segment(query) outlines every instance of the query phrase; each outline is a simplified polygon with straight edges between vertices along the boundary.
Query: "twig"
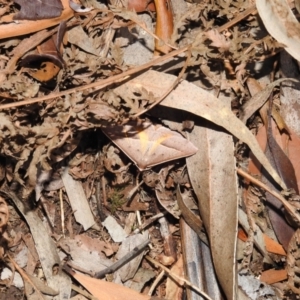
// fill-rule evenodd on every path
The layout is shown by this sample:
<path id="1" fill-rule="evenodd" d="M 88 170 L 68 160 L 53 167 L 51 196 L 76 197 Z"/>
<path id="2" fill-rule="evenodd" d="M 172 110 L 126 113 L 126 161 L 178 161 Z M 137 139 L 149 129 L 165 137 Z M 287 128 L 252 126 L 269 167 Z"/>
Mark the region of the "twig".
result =
<path id="1" fill-rule="evenodd" d="M 147 221 L 134 231 L 135 234 L 140 232 L 146 228 L 148 226 L 154 222 L 158 219 L 162 218 L 167 212 L 163 212 L 165 213 L 159 213 L 153 216 L 147 220 Z"/>
<path id="2" fill-rule="evenodd" d="M 188 63 L 191 57 L 191 46 L 190 44 L 186 50 L 187 51 L 188 51 L 186 59 L 183 67 L 178 76 L 175 80 L 173 84 L 169 87 L 163 95 L 153 103 L 150 106 L 134 115 L 133 118 L 136 118 L 141 115 L 148 111 L 161 102 L 174 90 L 181 80 L 188 66 Z"/>
<path id="3" fill-rule="evenodd" d="M 245 18 L 251 14 L 256 14 L 257 12 L 256 5 L 253 5 L 242 12 L 238 14 L 238 16 L 233 19 L 222 26 L 221 26 L 215 29 L 219 32 L 221 32 L 231 27 Z"/>
<path id="4" fill-rule="evenodd" d="M 165 273 L 165 272 L 163 269 L 158 276 L 156 278 L 152 284 L 147 294 L 150 296 L 152 296 L 153 293 L 156 287 L 162 279 L 164 277 Z"/>
<path id="5" fill-rule="evenodd" d="M 62 191 L 62 187 L 59 192 L 60 203 L 61 217 L 61 223 L 63 236 L 65 239 L 65 224 L 64 226 L 65 218 L 64 209 L 63 202 Z"/>
<path id="6" fill-rule="evenodd" d="M 67 260 L 66 265 L 73 269 L 85 274 L 89 275 L 89 276 L 93 277 L 95 276 L 95 272 L 88 271 L 88 270 L 78 266 L 70 261 L 68 261 Z M 65 268 L 65 265 L 64 266 Z"/>
<path id="7" fill-rule="evenodd" d="M 134 258 L 143 251 L 146 246 L 150 243 L 150 240 L 147 240 L 145 241 L 136 247 L 131 251 L 115 263 L 109 267 L 101 271 L 96 273 L 95 276 L 97 278 L 102 278 L 107 274 L 112 273 Z"/>
<path id="8" fill-rule="evenodd" d="M 103 222 L 104 221 L 106 217 L 104 211 L 103 213 L 103 208 L 101 198 L 100 196 L 101 192 L 101 184 L 99 180 L 96 184 L 96 191 L 95 195 L 96 195 L 97 208 L 98 212 L 101 222 Z M 104 177 L 102 176 L 100 180 Z"/>
<path id="9" fill-rule="evenodd" d="M 183 282 L 189 287 L 200 294 L 203 297 L 208 300 L 212 300 L 209 296 L 194 285 L 189 281 L 184 278 L 177 275 L 171 271 L 163 265 L 150 257 L 150 256 L 146 255 L 145 258 L 156 266 L 160 267 L 162 269 L 171 277 L 180 285 L 183 285 L 179 282 Z"/>
<path id="10" fill-rule="evenodd" d="M 29 277 L 26 273 L 12 258 L 9 254 L 7 254 L 10 261 L 21 276 L 24 282 L 27 281 L 33 288 L 36 292 L 39 298 L 43 299 L 43 295 L 42 294 L 38 288 L 35 284 Z"/>
<path id="11" fill-rule="evenodd" d="M 142 71 L 148 69 L 153 66 L 161 63 L 188 50 L 189 46 L 184 47 L 173 51 L 163 56 L 162 56 L 140 66 L 133 68 L 122 73 L 111 77 L 82 86 L 74 88 L 64 91 L 57 93 L 52 93 L 48 95 L 31 99 L 31 98 L 21 101 L 13 103 L 9 103 L 0 105 L 0 110 L 31 104 L 41 102 L 70 94 L 75 93 L 89 89 L 94 88 L 93 92 L 100 90 L 108 86 L 108 85 L 128 79 L 128 77 L 132 75 Z"/>
<path id="12" fill-rule="evenodd" d="M 266 185 L 257 179 L 253 177 L 249 174 L 241 169 L 242 168 L 237 168 L 237 173 L 243 177 L 247 179 L 254 184 L 262 188 L 269 193 L 278 199 L 284 206 L 287 211 L 297 220 L 298 224 L 300 224 L 300 217 L 298 213 L 297 212 L 296 208 L 291 205 L 285 198 L 278 193 L 272 189 L 271 189 Z"/>
<path id="13" fill-rule="evenodd" d="M 101 179 L 101 183 L 102 197 L 104 206 L 107 207 L 108 205 L 107 199 L 106 188 L 106 180 L 104 176 L 102 174 Z"/>

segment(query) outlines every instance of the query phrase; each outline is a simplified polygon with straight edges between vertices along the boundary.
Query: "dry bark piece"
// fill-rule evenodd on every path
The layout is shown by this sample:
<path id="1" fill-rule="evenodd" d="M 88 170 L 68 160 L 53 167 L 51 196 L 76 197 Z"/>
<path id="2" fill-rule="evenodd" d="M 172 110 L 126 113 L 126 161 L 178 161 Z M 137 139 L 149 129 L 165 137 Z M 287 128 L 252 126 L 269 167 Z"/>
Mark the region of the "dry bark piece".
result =
<path id="1" fill-rule="evenodd" d="M 63 9 L 63 8 L 62 4 L 60 0 L 15 0 L 13 1 L 21 6 L 21 8 L 20 12 L 15 15 L 14 18 L 16 20 L 25 20 L 23 19 L 32 20 L 37 20 L 53 18 L 58 17 L 60 16 Z"/>
<path id="2" fill-rule="evenodd" d="M 9 212 L 7 204 L 4 198 L 0 196 L 0 233 L 2 233 L 5 227 L 6 226 L 9 219 Z"/>
<path id="3" fill-rule="evenodd" d="M 171 0 L 154 0 L 157 14 L 156 23 L 156 27 L 155 31 L 156 35 L 162 40 L 155 40 L 155 54 L 167 53 L 171 51 L 171 48 L 167 45 L 162 42 L 166 42 L 168 43 L 170 42 L 174 27 L 173 22 L 173 18 L 172 5 Z"/>
<path id="4" fill-rule="evenodd" d="M 210 250 L 208 246 L 200 240 L 196 232 L 191 229 L 188 224 L 185 223 L 184 219 L 180 219 L 180 231 L 182 243 L 182 249 L 184 264 L 185 269 L 187 278 L 192 284 L 202 290 L 206 291 L 210 295 L 214 295 L 213 298 L 215 300 L 219 300 L 223 299 L 214 269 Z M 187 289 L 187 300 L 199 300 L 199 295 L 192 289 Z"/>
<path id="5" fill-rule="evenodd" d="M 299 81 L 297 83 L 293 82 L 284 82 L 281 84 L 280 103 L 280 112 L 288 127 L 294 131 L 300 137 L 300 103 L 296 100 L 300 97 L 299 93 L 300 89 L 300 74 L 298 65 L 296 61 L 285 51 L 281 51 L 280 56 L 280 70 L 283 77 L 288 78 L 293 78 Z M 293 143 L 293 139 L 291 136 L 291 140 Z"/>
<path id="6" fill-rule="evenodd" d="M 168 299 L 177 300 L 181 300 L 183 297 L 183 287 L 182 289 L 183 281 L 179 284 L 172 279 L 173 278 L 168 277 L 167 279 L 166 286 L 166 293 L 165 298 Z M 176 262 L 172 267 L 170 271 L 180 277 L 184 277 L 184 268 L 182 256 L 180 256 Z"/>
<path id="7" fill-rule="evenodd" d="M 102 223 L 102 224 L 108 231 L 113 241 L 117 243 L 120 242 L 122 242 L 126 239 L 127 235 L 125 231 L 123 229 L 112 216 L 108 216 Z"/>
<path id="8" fill-rule="evenodd" d="M 75 220 L 83 225 L 84 230 L 86 230 L 95 224 L 94 218 L 92 213 L 86 196 L 82 186 L 81 182 L 74 180 L 72 176 L 70 176 L 68 172 L 69 168 L 65 168 L 65 169 L 62 175 L 62 179 L 72 208 L 74 212 Z"/>

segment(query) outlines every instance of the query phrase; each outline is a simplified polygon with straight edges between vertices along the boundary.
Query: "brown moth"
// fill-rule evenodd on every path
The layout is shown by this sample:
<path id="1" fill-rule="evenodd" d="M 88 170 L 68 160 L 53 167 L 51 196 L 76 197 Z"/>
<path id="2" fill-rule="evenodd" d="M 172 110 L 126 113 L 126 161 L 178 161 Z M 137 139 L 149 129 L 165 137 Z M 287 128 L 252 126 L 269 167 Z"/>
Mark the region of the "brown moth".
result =
<path id="1" fill-rule="evenodd" d="M 148 168 L 162 163 L 189 156 L 195 154 L 198 149 L 189 141 L 180 134 L 160 125 L 155 125 L 147 121 L 140 123 L 136 121 L 131 121 L 124 125 L 115 125 L 108 127 L 102 129 L 105 134 L 133 161 L 140 170 L 144 170 Z"/>

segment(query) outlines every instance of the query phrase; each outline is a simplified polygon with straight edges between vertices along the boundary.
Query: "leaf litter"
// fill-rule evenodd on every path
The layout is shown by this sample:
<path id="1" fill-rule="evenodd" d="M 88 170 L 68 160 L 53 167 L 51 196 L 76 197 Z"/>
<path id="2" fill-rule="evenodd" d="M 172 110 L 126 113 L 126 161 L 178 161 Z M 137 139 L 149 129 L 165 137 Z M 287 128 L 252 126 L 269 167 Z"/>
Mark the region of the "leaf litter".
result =
<path id="1" fill-rule="evenodd" d="M 19 298 L 36 299 L 71 299 L 75 292 L 82 299 L 194 299 L 200 296 L 207 299 L 293 299 L 299 292 L 299 256 L 299 164 L 297 158 L 299 143 L 299 119 L 293 111 L 297 101 L 289 100 L 297 95 L 299 75 L 297 67 L 297 29 L 297 4 L 277 0 L 259 1 L 257 9 L 253 0 L 192 2 L 180 0 L 147 2 L 141 1 L 110 2 L 106 4 L 93 0 L 81 2 L 58 1 L 14 1 L 0 2 L 0 99 L 1 119 L 0 178 L 1 190 L 0 207 L 1 299 Z M 265 87 L 253 93 L 253 85 Z"/>

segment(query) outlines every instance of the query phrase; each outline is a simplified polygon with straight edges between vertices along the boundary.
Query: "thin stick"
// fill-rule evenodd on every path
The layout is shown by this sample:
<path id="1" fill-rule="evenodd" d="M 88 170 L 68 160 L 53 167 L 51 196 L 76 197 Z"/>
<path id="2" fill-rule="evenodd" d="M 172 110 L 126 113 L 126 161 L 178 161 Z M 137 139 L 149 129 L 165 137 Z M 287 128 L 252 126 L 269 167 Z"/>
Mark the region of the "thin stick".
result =
<path id="1" fill-rule="evenodd" d="M 286 199 L 277 192 L 270 188 L 266 185 L 257 179 L 253 177 L 249 174 L 241 169 L 242 168 L 237 168 L 237 173 L 243 177 L 247 179 L 254 184 L 262 188 L 269 193 L 275 197 L 283 204 L 285 208 L 289 213 L 293 215 L 299 224 L 300 224 L 300 217 L 296 210 L 296 208 L 291 205 Z"/>
<path id="2" fill-rule="evenodd" d="M 134 231 L 135 234 L 140 232 L 146 228 L 148 226 L 154 222 L 158 219 L 162 218 L 166 213 L 166 212 L 164 213 L 159 213 L 151 217 L 147 220 L 140 226 Z"/>
<path id="3" fill-rule="evenodd" d="M 248 8 L 244 11 L 238 14 L 238 16 L 233 19 L 222 26 L 221 26 L 215 29 L 219 32 L 221 32 L 231 27 L 242 20 L 247 17 L 251 14 L 257 14 L 257 12 L 256 5 L 254 5 Z"/>
<path id="4" fill-rule="evenodd" d="M 150 240 L 147 240 L 145 241 L 136 247 L 131 251 L 115 263 L 109 267 L 95 274 L 95 278 L 102 278 L 107 274 L 112 273 L 134 258 L 143 251 L 144 251 L 144 249 L 150 242 Z"/>
<path id="5" fill-rule="evenodd" d="M 73 284 L 71 285 L 72 289 L 73 290 L 87 298 L 93 300 L 98 300 L 98 298 L 93 296 L 86 291 L 81 289 L 82 288 L 77 287 L 77 286 Z"/>
<path id="6" fill-rule="evenodd" d="M 153 103 L 150 106 L 134 115 L 133 118 L 135 118 L 143 114 L 148 111 L 161 102 L 174 90 L 179 83 L 183 76 L 188 66 L 188 63 L 191 57 L 191 45 L 189 45 L 187 50 L 188 52 L 187 57 L 185 61 L 184 65 L 178 76 L 175 80 L 173 84 L 169 87 L 163 95 Z"/>
<path id="7" fill-rule="evenodd" d="M 88 271 L 88 270 L 78 266 L 70 261 L 68 261 L 67 260 L 66 265 L 73 269 L 85 274 L 89 275 L 89 276 L 93 277 L 95 276 L 95 272 Z"/>
<path id="8" fill-rule="evenodd" d="M 61 223 L 63 236 L 65 239 L 65 223 L 64 225 L 65 219 L 64 208 L 63 204 L 62 189 L 60 189 L 59 194 L 60 201 L 61 217 Z"/>
<path id="9" fill-rule="evenodd" d="M 153 259 L 149 256 L 148 255 L 144 257 L 156 266 L 160 267 L 162 269 L 171 277 L 180 285 L 184 285 L 180 283 L 183 282 L 192 289 L 197 292 L 203 297 L 208 300 L 212 300 L 209 296 L 194 285 L 189 281 L 184 278 L 177 275 L 164 266 L 160 263 Z"/>
<path id="10" fill-rule="evenodd" d="M 179 49 L 171 52 L 163 56 L 162 56 L 140 66 L 133 68 L 122 73 L 111 77 L 82 86 L 74 88 L 64 91 L 57 93 L 52 93 L 48 95 L 31 99 L 31 98 L 22 101 L 0 105 L 0 110 L 21 106 L 40 102 L 53 99 L 55 98 L 64 96 L 73 93 L 75 93 L 89 89 L 94 88 L 93 92 L 100 90 L 106 87 L 111 84 L 122 81 L 128 78 L 128 76 L 135 74 L 144 70 L 148 69 L 153 66 L 161 63 L 188 50 L 189 46 L 184 47 Z"/>
<path id="11" fill-rule="evenodd" d="M 24 282 L 27 281 L 33 288 L 36 292 L 38 297 L 41 297 L 39 298 L 43 299 L 43 295 L 40 291 L 39 289 L 26 273 L 13 259 L 8 253 L 7 255 L 10 261 L 13 265 L 16 270 L 18 271 L 22 278 Z"/>

